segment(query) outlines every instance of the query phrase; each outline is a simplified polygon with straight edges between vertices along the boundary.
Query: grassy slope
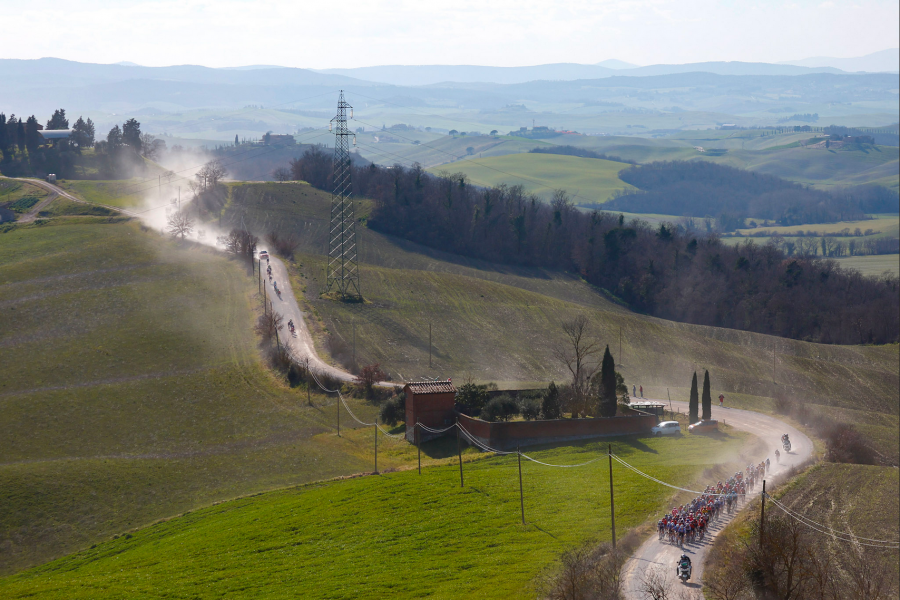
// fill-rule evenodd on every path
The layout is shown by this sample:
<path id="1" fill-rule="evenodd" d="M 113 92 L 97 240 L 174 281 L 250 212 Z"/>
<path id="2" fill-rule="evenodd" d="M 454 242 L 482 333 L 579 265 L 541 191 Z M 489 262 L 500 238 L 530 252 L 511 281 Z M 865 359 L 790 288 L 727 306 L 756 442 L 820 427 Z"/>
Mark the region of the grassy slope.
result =
<path id="1" fill-rule="evenodd" d="M 502 183 L 523 185 L 527 191 L 546 199 L 551 197 L 555 189 L 562 188 L 567 190 L 578 203 L 604 202 L 617 190 L 633 188 L 618 178 L 618 172 L 629 165 L 616 162 L 570 156 L 526 153 L 481 159 L 473 159 L 431 169 L 435 172 L 444 170 L 465 173 L 477 185 L 490 186 Z"/>
<path id="2" fill-rule="evenodd" d="M 48 193 L 45 189 L 35 185 L 24 182 L 5 179 L 0 179 L 0 206 L 13 204 L 24 198 L 34 198 L 38 200 L 45 198 Z M 18 211 L 22 213 L 28 211 Z"/>
<path id="3" fill-rule="evenodd" d="M 106 224 L 107 219 L 68 217 L 43 226 L 20 227 L 0 235 L 0 362 L 5 368 L 0 384 L 0 512 L 0 573 L 46 561 L 137 526 L 236 495 L 359 471 L 370 463 L 349 450 L 311 441 L 315 435 L 332 430 L 332 411 L 306 407 L 305 393 L 286 388 L 261 366 L 251 330 L 253 283 L 235 264 L 203 249 L 180 248 L 131 224 Z M 372 408 L 360 407 L 370 417 Z"/>
<path id="4" fill-rule="evenodd" d="M 453 464 L 425 469 L 420 477 L 414 470 L 300 487 L 214 506 L 107 543 L 0 582 L 0 596 L 16 598 L 37 594 L 44 598 L 139 597 L 164 593 L 179 597 L 349 598 L 354 597 L 453 597 L 506 598 L 527 596 L 533 576 L 562 550 L 591 536 L 609 536 L 609 500 L 605 460 L 579 469 L 552 469 L 525 461 L 523 472 L 527 528 L 520 525 L 516 462 L 512 456 L 466 462 L 465 487 L 460 489 L 458 467 Z M 728 433 L 722 437 L 630 438 L 614 443 L 614 453 L 666 480 L 686 484 L 706 465 L 725 459 L 737 460 L 743 437 Z M 621 468 L 615 468 L 618 531 L 638 525 L 668 504 L 664 489 Z M 605 451 L 605 441 L 533 451 L 540 460 L 563 464 L 581 462 Z"/>
<path id="5" fill-rule="evenodd" d="M 825 188 L 844 185 L 875 184 L 897 190 L 900 183 L 898 172 L 898 147 L 877 146 L 866 151 L 854 150 L 850 151 L 838 150 L 795 148 L 775 148 L 761 151 L 733 150 L 720 157 L 710 157 L 706 159 L 718 163 L 774 175 L 790 180 Z"/>
<path id="6" fill-rule="evenodd" d="M 890 272 L 896 276 L 900 276 L 900 255 L 878 255 L 849 257 L 838 259 L 839 264 L 844 267 L 858 270 L 865 275 L 874 276 L 879 276 L 886 272 Z"/>
<path id="7" fill-rule="evenodd" d="M 891 415 L 900 415 L 898 347 L 855 347 L 820 345 L 756 334 L 676 323 L 634 314 L 612 303 L 587 284 L 567 274 L 500 266 L 439 253 L 361 228 L 361 285 L 368 304 L 351 306 L 318 298 L 323 281 L 329 196 L 304 184 L 253 184 L 236 194 L 223 218 L 223 225 L 238 223 L 243 214 L 247 224 L 263 233 L 274 223 L 303 235 L 297 262 L 297 289 L 305 287 L 307 304 L 319 318 L 314 322 L 349 343 L 352 339 L 352 324 L 356 322 L 357 351 L 360 363 L 378 362 L 396 377 L 451 376 L 458 379 L 470 372 L 476 379 L 529 382 L 564 381 L 565 375 L 551 349 L 562 340 L 558 323 L 567 316 L 588 313 L 602 342 L 609 344 L 628 382 L 643 385 L 648 394 L 664 398 L 669 387 L 674 399 L 686 399 L 692 370 L 710 368 L 714 388 L 725 392 L 731 405 L 771 410 L 772 350 L 777 349 L 777 381 L 790 387 L 796 397 L 814 403 L 853 409 L 861 408 Z M 435 368 L 428 369 L 428 323 L 432 323 Z M 363 203 L 361 212 L 365 215 L 369 205 Z M 621 330 L 622 352 L 617 349 Z"/>

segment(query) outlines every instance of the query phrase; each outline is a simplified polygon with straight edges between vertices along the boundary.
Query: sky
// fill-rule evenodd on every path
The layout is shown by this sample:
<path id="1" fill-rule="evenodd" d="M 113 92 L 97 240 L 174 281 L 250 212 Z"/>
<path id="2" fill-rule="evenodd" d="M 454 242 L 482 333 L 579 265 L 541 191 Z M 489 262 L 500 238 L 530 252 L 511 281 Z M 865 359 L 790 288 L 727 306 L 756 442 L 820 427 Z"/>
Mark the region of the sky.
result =
<path id="1" fill-rule="evenodd" d="M 640 65 L 719 61 L 778 62 L 816 56 L 855 57 L 898 46 L 900 35 L 900 3 L 896 0 L 825 1 L 683 0 L 390 0 L 347 0 L 332 3 L 319 0 L 34 0 L 0 0 L 4 36 L 0 58 L 34 59 L 49 56 L 83 62 L 106 63 L 128 61 L 147 66 L 190 64 L 221 67 L 263 64 L 307 68 L 341 68 L 393 64 L 454 64 L 518 66 L 563 62 L 595 63 L 612 58 Z"/>

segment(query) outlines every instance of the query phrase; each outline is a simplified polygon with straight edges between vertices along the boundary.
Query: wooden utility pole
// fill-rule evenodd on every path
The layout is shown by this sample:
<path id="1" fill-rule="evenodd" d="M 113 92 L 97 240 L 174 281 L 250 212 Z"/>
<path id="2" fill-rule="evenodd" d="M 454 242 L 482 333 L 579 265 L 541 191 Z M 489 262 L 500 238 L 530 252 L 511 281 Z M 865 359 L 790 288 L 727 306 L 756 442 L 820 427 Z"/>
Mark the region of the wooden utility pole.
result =
<path id="1" fill-rule="evenodd" d="M 421 475 L 421 449 L 419 429 L 419 424 L 417 419 L 414 433 L 418 454 L 418 474 Z"/>
<path id="2" fill-rule="evenodd" d="M 311 396 L 311 385 L 309 381 L 310 374 L 309 363 L 309 357 L 306 357 L 305 362 L 306 362 L 307 380 L 306 385 L 307 389 L 308 401 L 308 405 L 312 407 Z"/>
<path id="3" fill-rule="evenodd" d="M 667 387 L 667 396 L 669 401 L 670 407 L 670 412 L 673 412 L 672 409 L 671 397 L 670 396 L 669 390 Z"/>
<path id="4" fill-rule="evenodd" d="M 614 505 L 613 482 L 612 460 L 611 445 L 610 443 L 608 446 L 609 469 L 610 483 L 611 516 L 612 536 L 612 544 L 614 551 L 616 547 L 616 533 L 615 526 Z"/>
<path id="5" fill-rule="evenodd" d="M 622 354 L 622 329 L 620 325 L 619 338 L 619 361 L 620 365 L 624 365 L 624 360 Z"/>
<path id="6" fill-rule="evenodd" d="M 764 534 L 765 502 L 766 493 L 765 489 L 766 485 L 766 480 L 763 480 L 762 490 L 761 505 L 761 515 L 759 535 L 759 541 L 760 549 L 764 548 L 763 547 Z"/>
<path id="7" fill-rule="evenodd" d="M 458 418 L 456 424 L 456 429 L 457 445 L 459 464 L 460 473 L 461 487 L 464 487 L 464 482 L 463 469 L 461 457 L 460 433 L 459 431 Z"/>
<path id="8" fill-rule="evenodd" d="M 432 325 L 430 321 L 429 324 L 429 368 L 432 368 Z"/>
<path id="9" fill-rule="evenodd" d="M 338 437 L 341 437 L 340 428 L 340 404 L 341 402 L 340 393 L 338 394 L 336 405 L 337 427 L 337 433 Z"/>
<path id="10" fill-rule="evenodd" d="M 259 264 L 258 275 L 258 291 L 261 291 L 261 259 L 262 258 L 258 259 Z"/>
<path id="11" fill-rule="evenodd" d="M 524 500 L 523 491 L 522 473 L 521 460 L 521 454 L 518 444 L 517 446 L 518 469 L 519 473 L 520 493 L 520 502 L 522 522 L 523 526 L 525 525 Z"/>
<path id="12" fill-rule="evenodd" d="M 375 474 L 378 474 L 377 464 L 378 450 L 378 446 L 377 442 L 378 438 L 378 428 L 377 417 L 375 418 L 374 437 L 374 457 L 375 471 L 374 469 Z"/>

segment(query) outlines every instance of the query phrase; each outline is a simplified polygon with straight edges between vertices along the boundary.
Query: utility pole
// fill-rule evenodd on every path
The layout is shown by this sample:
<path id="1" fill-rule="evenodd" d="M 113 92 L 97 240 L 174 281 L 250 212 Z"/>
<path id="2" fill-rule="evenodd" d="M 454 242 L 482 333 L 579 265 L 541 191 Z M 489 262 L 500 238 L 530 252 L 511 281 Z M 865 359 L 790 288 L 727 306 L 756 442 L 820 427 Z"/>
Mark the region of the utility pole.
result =
<path id="1" fill-rule="evenodd" d="M 519 473 L 520 493 L 520 502 L 522 522 L 523 526 L 525 525 L 524 500 L 523 493 L 522 473 L 521 462 L 521 454 L 518 444 L 517 446 L 518 469 Z"/>
<path id="2" fill-rule="evenodd" d="M 429 368 L 432 368 L 432 325 L 430 321 L 429 324 Z"/>
<path id="3" fill-rule="evenodd" d="M 622 329 L 620 325 L 619 338 L 619 359 L 620 365 L 624 364 L 624 360 L 622 354 Z"/>
<path id="4" fill-rule="evenodd" d="M 180 211 L 180 186 L 178 186 L 178 208 Z"/>
<path id="5" fill-rule="evenodd" d="M 261 259 L 262 258 L 258 259 L 259 264 L 258 275 L 258 291 L 261 291 Z"/>
<path id="6" fill-rule="evenodd" d="M 764 548 L 763 547 L 764 535 L 765 501 L 766 493 L 765 489 L 766 485 L 766 480 L 763 480 L 762 490 L 761 505 L 761 514 L 759 536 L 759 541 L 760 549 Z"/>
<path id="7" fill-rule="evenodd" d="M 340 394 L 339 392 L 336 403 L 337 430 L 338 437 L 341 437 L 340 428 L 340 405 L 341 401 Z"/>
<path id="8" fill-rule="evenodd" d="M 307 374 L 306 375 L 307 379 L 306 384 L 308 399 L 308 405 L 312 407 L 311 396 L 311 391 L 310 389 L 311 385 L 309 381 L 310 372 L 309 367 L 309 359 L 307 356 L 305 360 L 306 366 L 306 370 Z"/>
<path id="9" fill-rule="evenodd" d="M 419 430 L 419 423 L 417 419 L 415 426 L 414 435 L 418 453 L 418 474 L 421 475 L 421 450 Z"/>
<path id="10" fill-rule="evenodd" d="M 268 312 L 267 289 L 264 285 L 263 285 L 264 301 L 264 312 L 267 316 Z"/>
<path id="11" fill-rule="evenodd" d="M 158 175 L 158 197 L 161 201 L 161 175 Z"/>
<path id="12" fill-rule="evenodd" d="M 461 457 L 460 434 L 459 430 L 458 419 L 456 421 L 456 428 L 457 446 L 459 462 L 460 474 L 461 483 L 461 487 L 464 487 L 463 469 Z"/>
<path id="13" fill-rule="evenodd" d="M 378 425 L 377 421 L 378 421 L 377 417 L 375 418 L 374 437 L 374 460 L 375 468 L 374 473 L 378 474 L 377 464 L 378 452 L 378 446 L 377 442 L 378 438 Z"/>
<path id="14" fill-rule="evenodd" d="M 612 534 L 612 544 L 614 551 L 616 547 L 616 532 L 615 528 L 614 505 L 613 482 L 612 460 L 611 445 L 610 443 L 608 446 L 609 469 L 610 483 L 611 516 Z"/>
<path id="15" fill-rule="evenodd" d="M 352 332 L 353 340 L 353 355 L 352 353 L 354 369 L 357 363 L 356 358 L 356 323 L 354 319 L 352 328 L 353 334 Z"/>
<path id="16" fill-rule="evenodd" d="M 670 407 L 670 412 L 674 412 L 672 411 L 672 407 L 671 398 L 669 392 L 669 390 L 667 387 L 667 396 L 669 401 Z"/>

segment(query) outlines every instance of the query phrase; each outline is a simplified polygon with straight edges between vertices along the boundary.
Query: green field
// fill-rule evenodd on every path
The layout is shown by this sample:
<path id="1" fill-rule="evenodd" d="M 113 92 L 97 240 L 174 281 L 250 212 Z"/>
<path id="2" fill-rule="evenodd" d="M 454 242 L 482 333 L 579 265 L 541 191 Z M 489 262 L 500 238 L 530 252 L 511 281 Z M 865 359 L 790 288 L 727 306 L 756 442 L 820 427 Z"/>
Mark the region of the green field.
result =
<path id="1" fill-rule="evenodd" d="M 576 204 L 587 204 L 605 202 L 615 191 L 634 188 L 618 178 L 618 172 L 629 165 L 611 161 L 560 155 L 527 153 L 461 161 L 429 169 L 433 172 L 461 172 L 466 174 L 475 185 L 492 186 L 503 183 L 524 186 L 526 191 L 547 200 L 551 197 L 556 189 L 565 189 Z"/>
<path id="2" fill-rule="evenodd" d="M 760 226 L 756 228 L 741 229 L 736 231 L 745 236 L 763 234 L 768 235 L 794 236 L 798 233 L 813 231 L 820 235 L 837 234 L 846 230 L 851 234 L 858 229 L 862 232 L 872 230 L 878 237 L 898 237 L 900 233 L 900 216 L 896 215 L 871 215 L 875 218 L 857 221 L 844 221 L 833 223 L 812 224 L 793 226 Z"/>
<path id="3" fill-rule="evenodd" d="M 521 525 L 516 458 L 511 456 L 482 459 L 464 463 L 465 487 L 461 488 L 457 465 L 426 468 L 420 477 L 414 470 L 299 487 L 204 508 L 183 517 L 149 527 L 16 576 L 0 580 L 0 594 L 5 598 L 98 598 L 158 596 L 201 598 L 358 598 L 472 598 L 510 598 L 530 595 L 532 579 L 563 550 L 588 538 L 608 538 L 610 525 L 608 471 L 606 459 L 578 469 L 551 468 L 523 461 L 526 526 Z M 726 433 L 719 436 L 686 436 L 675 438 L 627 438 L 613 443 L 613 451 L 630 463 L 668 481 L 689 485 L 701 470 L 724 460 L 739 463 L 743 436 Z M 620 535 L 671 505 L 667 490 L 620 467 L 615 467 L 616 523 Z M 557 464 L 573 464 L 604 455 L 606 441 L 532 451 L 536 459 Z M 705 476 L 713 480 L 719 473 L 715 469 Z"/>
<path id="4" fill-rule="evenodd" d="M 235 264 L 202 248 L 178 246 L 131 223 L 109 223 L 107 218 L 68 217 L 0 233 L 0 362 L 5 368 L 0 384 L 0 504 L 0 573 L 7 573 L 63 555 L 132 528 L 234 496 L 365 470 L 371 461 L 352 447 L 314 441 L 313 437 L 333 430 L 333 410 L 307 407 L 305 390 L 289 388 L 262 366 L 251 329 L 256 283 Z M 371 418 L 374 408 L 359 405 L 360 413 Z M 316 405 L 334 401 L 313 395 Z"/>
<path id="5" fill-rule="evenodd" d="M 900 255 L 878 255 L 846 257 L 837 259 L 839 264 L 846 268 L 851 268 L 860 271 L 862 274 L 872 276 L 879 276 L 886 272 L 891 273 L 896 276 L 900 276 Z"/>

